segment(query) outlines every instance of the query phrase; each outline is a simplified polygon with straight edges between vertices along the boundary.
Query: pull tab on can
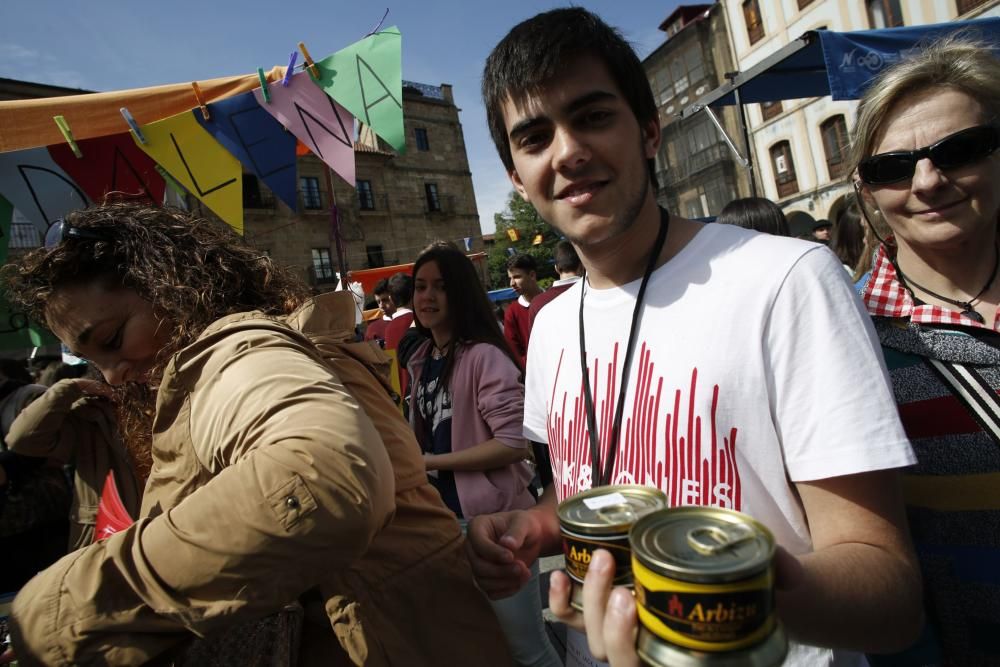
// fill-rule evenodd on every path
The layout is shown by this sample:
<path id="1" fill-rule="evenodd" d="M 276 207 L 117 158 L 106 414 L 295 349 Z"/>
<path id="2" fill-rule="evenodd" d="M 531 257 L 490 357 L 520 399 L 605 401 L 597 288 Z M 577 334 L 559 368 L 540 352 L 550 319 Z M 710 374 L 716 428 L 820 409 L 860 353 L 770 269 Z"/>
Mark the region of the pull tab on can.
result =
<path id="1" fill-rule="evenodd" d="M 756 535 L 752 528 L 744 524 L 733 524 L 728 526 L 710 525 L 703 526 L 690 530 L 687 535 L 687 542 L 690 547 L 701 554 L 711 556 L 736 546 L 746 541 L 754 539 Z"/>

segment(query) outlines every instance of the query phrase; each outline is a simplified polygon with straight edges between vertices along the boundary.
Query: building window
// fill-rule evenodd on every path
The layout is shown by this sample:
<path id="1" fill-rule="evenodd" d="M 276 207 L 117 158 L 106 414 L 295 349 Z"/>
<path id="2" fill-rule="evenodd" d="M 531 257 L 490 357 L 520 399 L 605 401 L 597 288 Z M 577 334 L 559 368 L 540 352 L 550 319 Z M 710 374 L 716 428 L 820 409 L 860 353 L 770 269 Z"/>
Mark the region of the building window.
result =
<path id="1" fill-rule="evenodd" d="M 677 54 L 669 63 L 669 77 L 672 82 L 672 95 L 679 95 L 689 87 L 705 79 L 705 67 L 700 48 L 696 47 Z"/>
<path id="2" fill-rule="evenodd" d="M 848 137 L 845 118 L 842 114 L 826 120 L 820 127 L 830 179 L 835 180 L 845 175 L 847 167 L 846 153 L 848 142 Z"/>
<path id="3" fill-rule="evenodd" d="M 429 151 L 429 142 L 426 128 L 415 128 L 415 137 L 417 149 L 420 151 Z"/>
<path id="4" fill-rule="evenodd" d="M 385 266 L 384 254 L 382 245 L 368 245 L 366 248 L 368 263 L 368 268 L 377 268 Z"/>
<path id="5" fill-rule="evenodd" d="M 242 182 L 243 196 L 243 204 L 244 208 L 257 208 L 255 209 L 265 208 L 264 199 L 262 196 L 259 182 L 255 174 L 243 174 Z"/>
<path id="6" fill-rule="evenodd" d="M 750 44 L 754 44 L 764 37 L 764 29 L 759 7 L 758 0 L 744 0 L 742 7 Z"/>
<path id="7" fill-rule="evenodd" d="M 987 3 L 987 0 L 957 0 L 957 6 L 958 14 L 963 14 Z"/>
<path id="8" fill-rule="evenodd" d="M 317 282 L 333 280 L 334 276 L 332 268 L 330 252 L 328 248 L 312 248 L 312 263 L 314 276 Z"/>
<path id="9" fill-rule="evenodd" d="M 356 183 L 360 209 L 363 210 L 374 210 L 375 206 L 374 197 L 370 180 L 358 180 Z"/>
<path id="10" fill-rule="evenodd" d="M 898 27 L 904 25 L 899 0 L 866 0 L 867 11 L 871 28 L 876 29 Z"/>
<path id="11" fill-rule="evenodd" d="M 436 183 L 425 183 L 425 193 L 427 208 L 428 212 L 434 212 L 441 211 L 441 206 Z"/>
<path id="12" fill-rule="evenodd" d="M 783 111 L 782 103 L 778 100 L 773 102 L 760 103 L 760 108 L 762 115 L 762 119 L 765 121 L 775 117 Z"/>
<path id="13" fill-rule="evenodd" d="M 322 209 L 322 198 L 319 186 L 319 181 L 317 177 L 300 177 L 300 189 L 304 208 L 308 210 L 315 210 Z"/>
<path id="14" fill-rule="evenodd" d="M 782 198 L 798 192 L 798 185 L 789 141 L 782 141 L 771 147 L 770 152 L 779 197 Z"/>

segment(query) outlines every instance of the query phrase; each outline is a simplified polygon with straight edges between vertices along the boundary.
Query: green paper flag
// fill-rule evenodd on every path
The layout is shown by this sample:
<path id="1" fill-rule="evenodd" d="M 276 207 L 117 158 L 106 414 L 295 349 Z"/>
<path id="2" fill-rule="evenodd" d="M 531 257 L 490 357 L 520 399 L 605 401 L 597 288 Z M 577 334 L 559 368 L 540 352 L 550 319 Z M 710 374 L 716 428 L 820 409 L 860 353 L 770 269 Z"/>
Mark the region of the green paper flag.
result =
<path id="1" fill-rule="evenodd" d="M 401 35 L 397 27 L 393 26 L 363 39 L 316 63 L 320 72 L 318 83 L 323 90 L 358 119 L 370 127 L 399 153 L 405 152 L 405 139 L 402 108 Z"/>
<path id="2" fill-rule="evenodd" d="M 13 205 L 0 195 L 0 265 L 5 264 L 7 259 L 10 237 L 10 230 L 12 221 L 13 209 Z"/>

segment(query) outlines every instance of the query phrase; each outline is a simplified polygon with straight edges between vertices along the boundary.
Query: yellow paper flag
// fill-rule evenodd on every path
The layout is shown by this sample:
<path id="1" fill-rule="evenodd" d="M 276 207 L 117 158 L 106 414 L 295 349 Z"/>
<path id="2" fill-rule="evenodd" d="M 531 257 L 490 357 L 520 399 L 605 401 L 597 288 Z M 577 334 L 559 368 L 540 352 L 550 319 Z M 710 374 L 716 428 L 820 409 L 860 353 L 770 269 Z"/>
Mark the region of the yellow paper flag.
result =
<path id="1" fill-rule="evenodd" d="M 146 139 L 147 144 L 136 143 L 174 179 L 238 232 L 243 234 L 242 169 L 239 161 L 220 144 L 201 126 L 189 111 L 142 126 L 141 130 Z"/>
<path id="2" fill-rule="evenodd" d="M 509 238 L 511 242 L 515 242 L 519 240 L 519 231 L 513 228 L 508 228 L 506 231 Z"/>

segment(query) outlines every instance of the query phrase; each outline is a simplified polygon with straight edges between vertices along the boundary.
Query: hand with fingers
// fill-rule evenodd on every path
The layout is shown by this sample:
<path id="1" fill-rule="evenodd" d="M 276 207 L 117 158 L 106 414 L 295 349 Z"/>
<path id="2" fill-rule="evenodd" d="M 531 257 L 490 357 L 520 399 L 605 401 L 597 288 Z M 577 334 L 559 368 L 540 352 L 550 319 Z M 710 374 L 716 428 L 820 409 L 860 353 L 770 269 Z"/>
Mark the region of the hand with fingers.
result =
<path id="1" fill-rule="evenodd" d="M 521 510 L 477 516 L 470 522 L 467 533 L 466 549 L 478 585 L 492 599 L 501 599 L 514 594 L 531 578 L 530 569 L 548 542 L 543 519 L 537 514 L 542 508 L 531 510 Z"/>

